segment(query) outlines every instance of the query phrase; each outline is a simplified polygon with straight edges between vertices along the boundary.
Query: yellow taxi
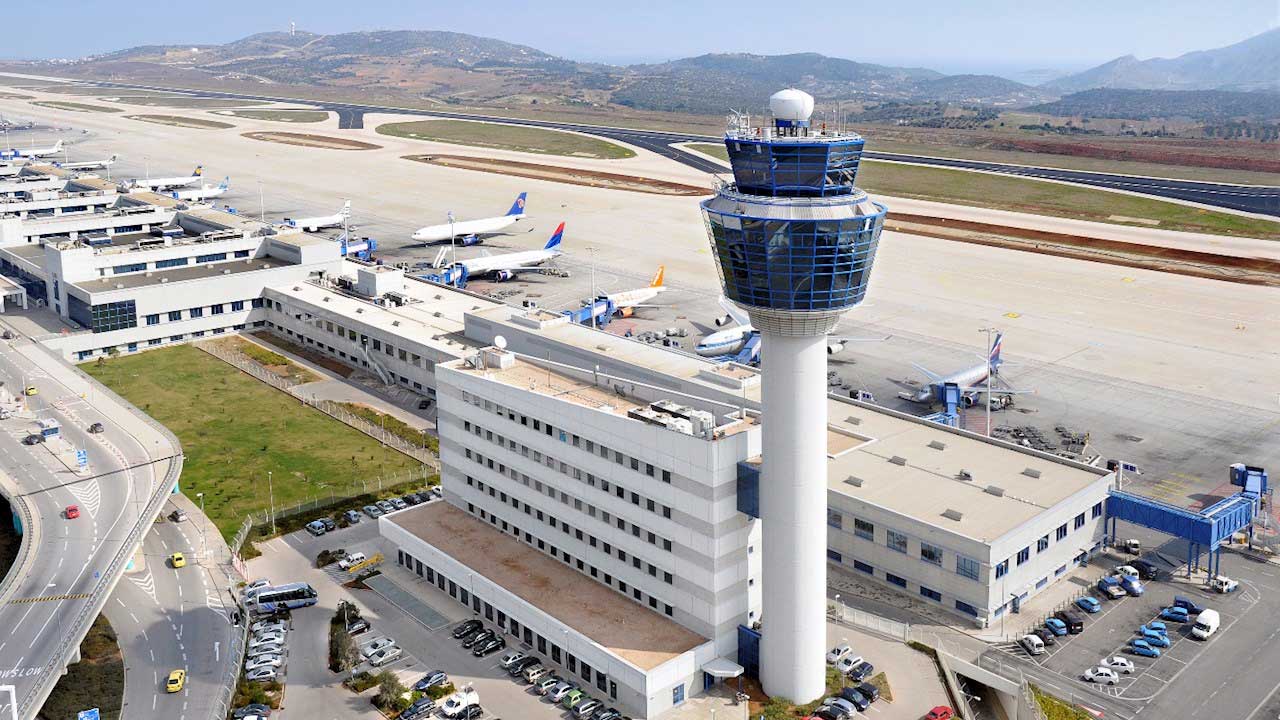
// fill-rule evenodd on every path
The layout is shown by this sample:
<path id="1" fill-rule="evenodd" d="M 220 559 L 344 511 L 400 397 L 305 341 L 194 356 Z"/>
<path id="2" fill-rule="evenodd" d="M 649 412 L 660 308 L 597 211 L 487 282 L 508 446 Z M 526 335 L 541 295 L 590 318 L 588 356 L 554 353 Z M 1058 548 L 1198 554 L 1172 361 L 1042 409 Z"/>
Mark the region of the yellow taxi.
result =
<path id="1" fill-rule="evenodd" d="M 174 669 L 168 676 L 165 687 L 167 693 L 175 693 L 181 691 L 185 685 L 186 671 L 183 669 Z"/>
<path id="2" fill-rule="evenodd" d="M 27 386 L 25 389 L 25 396 L 34 396 L 38 394 L 38 388 L 35 386 Z"/>
<path id="3" fill-rule="evenodd" d="M 174 552 L 169 559 L 173 569 L 185 567 L 186 563 L 185 556 L 180 552 Z"/>

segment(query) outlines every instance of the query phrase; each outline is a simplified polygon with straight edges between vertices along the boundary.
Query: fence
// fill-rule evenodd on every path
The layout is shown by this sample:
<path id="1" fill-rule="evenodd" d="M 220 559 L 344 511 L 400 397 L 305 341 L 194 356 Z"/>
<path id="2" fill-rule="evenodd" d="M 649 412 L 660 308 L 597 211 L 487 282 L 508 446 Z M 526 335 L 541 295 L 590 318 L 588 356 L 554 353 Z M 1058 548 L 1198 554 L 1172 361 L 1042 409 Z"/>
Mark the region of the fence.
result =
<path id="1" fill-rule="evenodd" d="M 236 607 L 232 612 L 238 612 L 241 619 L 237 632 L 233 633 L 231 645 L 228 649 L 228 664 L 226 673 L 217 699 L 213 705 L 213 710 L 210 714 L 210 720 L 222 720 L 229 716 L 237 686 L 247 646 L 247 638 L 249 623 L 247 617 L 237 600 Z M 235 601 L 235 584 L 229 584 L 228 591 Z"/>
<path id="2" fill-rule="evenodd" d="M 910 639 L 911 627 L 908 623 L 904 623 L 850 607 L 841 602 L 828 602 L 828 617 L 833 620 L 877 633 L 904 643 Z"/>
<path id="3" fill-rule="evenodd" d="M 196 347 L 271 386 L 288 393 L 302 402 L 404 454 L 412 457 L 427 466 L 439 470 L 439 460 L 428 448 L 414 444 L 376 424 L 345 409 L 341 403 L 309 397 L 292 391 L 301 382 L 276 374 L 240 354 L 212 343 L 196 343 Z"/>
<path id="4" fill-rule="evenodd" d="M 1047 720 L 1047 716 L 1036 699 L 1033 693 L 1029 683 L 1024 680 L 1021 684 L 1018 706 L 1018 720 Z"/>

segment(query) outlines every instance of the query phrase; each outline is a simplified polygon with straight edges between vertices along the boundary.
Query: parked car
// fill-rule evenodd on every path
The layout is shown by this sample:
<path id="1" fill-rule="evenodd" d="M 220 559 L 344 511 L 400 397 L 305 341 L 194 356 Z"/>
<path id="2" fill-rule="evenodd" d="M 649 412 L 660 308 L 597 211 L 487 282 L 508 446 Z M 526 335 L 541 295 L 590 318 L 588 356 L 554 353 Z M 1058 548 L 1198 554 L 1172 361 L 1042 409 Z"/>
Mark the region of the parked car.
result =
<path id="1" fill-rule="evenodd" d="M 1020 639 L 1019 643 L 1027 653 L 1033 656 L 1039 655 L 1045 653 L 1045 648 L 1042 640 L 1037 635 L 1031 634 L 1027 634 Z"/>
<path id="2" fill-rule="evenodd" d="M 360 648 L 361 654 L 366 658 L 378 651 L 395 645 L 395 641 L 391 638 L 386 636 L 379 636 L 374 638 Z"/>
<path id="3" fill-rule="evenodd" d="M 563 699 L 569 692 L 579 689 L 577 683 L 565 680 L 561 680 L 548 692 L 547 697 L 553 702 L 560 703 Z"/>
<path id="4" fill-rule="evenodd" d="M 262 667 L 245 673 L 246 680 L 257 682 L 266 682 L 275 680 L 278 675 L 278 671 L 274 668 L 266 667 Z"/>
<path id="5" fill-rule="evenodd" d="M 1101 604 L 1096 598 L 1089 596 L 1084 596 L 1076 600 L 1075 603 L 1079 608 L 1089 613 L 1095 613 L 1101 611 Z"/>
<path id="6" fill-rule="evenodd" d="M 172 511 L 168 516 L 169 520 L 173 522 L 178 523 L 186 521 L 188 517 L 184 510 L 179 508 Z"/>
<path id="7" fill-rule="evenodd" d="M 393 645 L 381 649 L 369 655 L 367 659 L 370 666 L 375 667 L 380 667 L 390 663 L 401 657 L 404 652 L 397 646 Z"/>
<path id="8" fill-rule="evenodd" d="M 391 498 L 387 501 L 393 506 L 395 510 L 402 510 L 408 508 L 408 503 L 400 498 Z"/>
<path id="9" fill-rule="evenodd" d="M 1137 655 L 1154 658 L 1160 658 L 1160 650 L 1154 647 L 1146 640 L 1135 638 L 1130 641 L 1129 646 L 1132 653 Z"/>
<path id="10" fill-rule="evenodd" d="M 1118 565 L 1113 569 L 1112 574 L 1114 576 L 1120 577 L 1128 575 L 1133 576 L 1139 576 L 1139 571 L 1131 565 Z"/>
<path id="11" fill-rule="evenodd" d="M 1118 674 L 1108 667 L 1099 666 L 1087 669 L 1081 676 L 1085 681 L 1108 685 L 1116 685 L 1119 680 Z"/>
<path id="12" fill-rule="evenodd" d="M 267 632 L 285 632 L 287 628 L 286 624 L 283 620 L 277 619 L 264 619 L 253 623 L 249 628 L 250 632 L 256 635 Z"/>
<path id="13" fill-rule="evenodd" d="M 847 675 L 855 667 L 863 662 L 862 656 L 850 653 L 841 658 L 835 664 L 836 670 L 843 674 Z"/>
<path id="14" fill-rule="evenodd" d="M 925 720 L 952 720 L 955 716 L 954 710 L 948 706 L 937 706 L 930 710 L 925 716 Z"/>
<path id="15" fill-rule="evenodd" d="M 538 695 L 546 697 L 554 688 L 562 683 L 562 679 L 557 676 L 542 678 L 534 686 L 534 690 Z"/>
<path id="16" fill-rule="evenodd" d="M 573 713 L 576 718 L 588 718 L 598 709 L 602 707 L 602 703 L 596 699 L 588 698 L 573 707 Z"/>
<path id="17" fill-rule="evenodd" d="M 309 523 L 305 526 L 305 530 L 312 535 L 317 537 L 324 535 L 327 531 L 324 524 L 321 521 L 317 520 Z"/>
<path id="18" fill-rule="evenodd" d="M 842 643 L 829 651 L 826 656 L 826 663 L 833 665 L 846 656 L 852 654 L 852 649 L 850 645 L 846 643 Z"/>
<path id="19" fill-rule="evenodd" d="M 425 499 L 417 493 L 411 493 L 403 496 L 402 500 L 412 507 L 423 503 Z"/>
<path id="20" fill-rule="evenodd" d="M 1067 628 L 1066 624 L 1054 617 L 1050 617 L 1044 621 L 1044 626 L 1056 636 L 1064 636 L 1068 634 Z"/>
<path id="21" fill-rule="evenodd" d="M 434 486 L 429 492 L 430 496 L 437 499 L 442 497 L 442 488 L 439 486 Z"/>
<path id="22" fill-rule="evenodd" d="M 23 439 L 23 443 L 27 445 L 33 445 L 43 443 L 45 440 L 45 436 L 38 434 L 29 434 Z"/>
<path id="23" fill-rule="evenodd" d="M 1197 617 L 1196 621 L 1191 629 L 1191 636 L 1196 639 L 1205 640 L 1213 634 L 1219 628 L 1220 622 L 1220 616 L 1218 611 L 1206 608 L 1202 610 Z"/>
<path id="24" fill-rule="evenodd" d="M 264 655 L 279 654 L 284 653 L 284 645 L 281 641 L 274 643 L 269 643 L 253 648 L 248 648 L 246 652 L 246 657 L 256 657 Z"/>
<path id="25" fill-rule="evenodd" d="M 520 676 L 527 668 L 540 664 L 539 658 L 530 656 L 522 659 L 513 664 L 508 670 L 508 674 L 514 677 Z"/>
<path id="26" fill-rule="evenodd" d="M 174 669 L 168 676 L 166 681 L 165 688 L 167 693 L 175 693 L 181 691 L 185 685 L 186 671 L 182 669 Z"/>
<path id="27" fill-rule="evenodd" d="M 375 519 L 386 513 L 377 506 L 372 504 L 363 506 L 362 511 L 369 517 Z"/>
<path id="28" fill-rule="evenodd" d="M 384 514 L 394 512 L 396 509 L 393 504 L 386 500 L 378 500 L 375 504 Z"/>
<path id="29" fill-rule="evenodd" d="M 476 720 L 482 717 L 484 712 L 480 705 L 471 705 L 464 708 L 456 717 L 460 720 Z"/>
<path id="30" fill-rule="evenodd" d="M 245 670 L 250 671 L 262 667 L 280 667 L 283 663 L 283 659 L 281 655 L 277 654 L 268 654 L 249 659 L 245 663 Z"/>
<path id="31" fill-rule="evenodd" d="M 1228 593 L 1233 592 L 1238 588 L 1239 584 L 1236 580 L 1223 576 L 1216 576 L 1209 581 L 1209 587 L 1216 592 L 1221 593 Z"/>
<path id="32" fill-rule="evenodd" d="M 415 701 L 411 704 L 397 716 L 397 720 L 419 720 L 427 717 L 435 710 L 436 706 L 435 701 L 428 697 L 424 697 Z"/>
<path id="33" fill-rule="evenodd" d="M 866 682 L 864 682 L 856 686 L 856 689 L 870 702 L 874 703 L 880 696 L 880 691 L 876 686 Z"/>
<path id="34" fill-rule="evenodd" d="M 1168 648 L 1171 644 L 1169 639 L 1165 634 L 1148 630 L 1139 629 L 1139 637 L 1155 647 L 1162 648 Z"/>
<path id="35" fill-rule="evenodd" d="M 1084 626 L 1084 618 L 1069 610 L 1063 610 L 1054 613 L 1054 617 L 1063 623 L 1070 634 L 1077 634 L 1083 632 Z"/>
<path id="36" fill-rule="evenodd" d="M 1121 576 L 1120 583 L 1121 588 L 1129 595 L 1137 597 L 1144 595 L 1145 588 L 1136 572 L 1135 574 Z"/>
<path id="37" fill-rule="evenodd" d="M 370 623 L 366 620 L 362 618 L 359 618 L 347 624 L 346 628 L 347 634 L 354 636 L 362 634 L 369 631 L 371 627 Z"/>
<path id="38" fill-rule="evenodd" d="M 76 504 L 66 506 L 64 513 L 66 519 L 75 519 L 80 517 L 80 510 Z"/>
<path id="39" fill-rule="evenodd" d="M 527 656 L 521 651 L 517 650 L 513 650 L 506 653 L 500 658 L 499 663 L 500 667 L 507 669 L 512 665 Z"/>
<path id="40" fill-rule="evenodd" d="M 870 663 L 865 661 L 860 663 L 847 673 L 847 677 L 854 682 L 861 682 L 865 680 L 874 673 L 874 666 Z"/>
<path id="41" fill-rule="evenodd" d="M 483 643 L 496 635 L 493 630 L 485 628 L 475 633 L 463 638 L 461 643 L 461 647 L 470 649 L 479 643 Z"/>
<path id="42" fill-rule="evenodd" d="M 559 703 L 566 709 L 571 709 L 576 705 L 585 700 L 587 696 L 580 689 L 573 689 L 564 695 Z"/>
<path id="43" fill-rule="evenodd" d="M 412 690 L 420 692 L 424 692 L 433 687 L 448 684 L 448 675 L 441 670 L 432 670 L 424 674 L 422 678 L 413 685 Z"/>
<path id="44" fill-rule="evenodd" d="M 1140 578 L 1144 580 L 1158 580 L 1160 575 L 1160 569 L 1154 564 L 1145 560 L 1136 560 L 1132 562 L 1132 567 L 1137 570 Z"/>
<path id="45" fill-rule="evenodd" d="M 258 578 L 245 585 L 244 592 L 246 595 L 251 592 L 262 588 L 271 586 L 271 581 L 266 578 Z"/>
<path id="46" fill-rule="evenodd" d="M 1112 656 L 1114 657 L 1104 658 L 1100 663 L 1101 666 L 1107 667 L 1117 672 L 1125 674 L 1129 674 L 1133 672 L 1135 667 L 1132 661 L 1120 656 Z"/>
<path id="47" fill-rule="evenodd" d="M 317 520 L 324 525 L 326 532 L 331 532 L 337 530 L 337 523 L 329 517 L 325 517 Z"/>
<path id="48" fill-rule="evenodd" d="M 283 645 L 285 637 L 283 632 L 265 632 L 254 636 L 249 641 L 248 646 L 250 649 L 259 648 L 268 644 Z"/>
<path id="49" fill-rule="evenodd" d="M 270 707 L 264 704 L 258 703 L 251 703 L 237 709 L 233 712 L 232 717 L 237 720 L 247 717 L 257 717 L 262 718 L 269 717 L 272 711 Z"/>
<path id="50" fill-rule="evenodd" d="M 1032 629 L 1032 633 L 1038 636 L 1046 646 L 1051 646 L 1056 644 L 1057 640 L 1053 632 L 1043 627 Z"/>
<path id="51" fill-rule="evenodd" d="M 104 432 L 105 428 L 103 423 L 99 422 L 96 422 L 91 424 L 88 428 L 88 432 L 94 434 L 99 434 Z"/>
<path id="52" fill-rule="evenodd" d="M 823 702 L 821 707 L 828 708 L 835 711 L 842 717 L 851 717 L 857 712 L 856 707 L 850 702 L 842 697 L 834 696 L 826 698 Z"/>
<path id="53" fill-rule="evenodd" d="M 457 640 L 472 632 L 482 627 L 482 621 L 475 619 L 470 619 L 456 626 L 452 632 L 452 636 Z"/>
<path id="54" fill-rule="evenodd" d="M 1149 621 L 1149 622 L 1140 627 L 1140 631 L 1150 630 L 1150 631 L 1159 633 L 1167 636 L 1168 632 L 1167 627 L 1163 622 L 1157 621 Z"/>
<path id="55" fill-rule="evenodd" d="M 505 639 L 498 637 L 493 637 L 476 644 L 472 650 L 473 657 L 484 657 L 505 647 L 506 643 Z"/>
<path id="56" fill-rule="evenodd" d="M 854 706 L 858 712 L 865 711 L 870 705 L 870 701 L 865 698 L 856 688 L 847 687 L 840 691 L 840 697 Z"/>
<path id="57" fill-rule="evenodd" d="M 343 513 L 343 518 L 350 524 L 358 524 L 361 520 L 361 516 L 360 512 L 353 510 L 348 510 Z"/>
<path id="58" fill-rule="evenodd" d="M 533 683 L 552 673 L 551 670 L 537 663 L 536 663 L 524 669 L 521 674 L 524 678 L 526 682 Z"/>
<path id="59" fill-rule="evenodd" d="M 1189 615 L 1196 615 L 1203 611 L 1204 607 L 1193 600 L 1185 596 L 1175 595 L 1173 601 L 1173 606 L 1185 609 Z"/>
<path id="60" fill-rule="evenodd" d="M 1107 598 L 1114 601 L 1128 595 L 1120 585 L 1119 579 L 1113 576 L 1107 576 L 1099 579 L 1097 586 L 1098 590 Z"/>
<path id="61" fill-rule="evenodd" d="M 368 559 L 363 552 L 357 552 L 355 553 L 351 553 L 338 562 L 339 568 L 346 570 Z"/>
<path id="62" fill-rule="evenodd" d="M 616 708 L 611 707 L 601 712 L 598 711 L 596 715 L 591 720 L 620 720 L 623 716 L 621 712 Z"/>
<path id="63" fill-rule="evenodd" d="M 1159 617 L 1163 620 L 1174 622 L 1186 623 L 1190 621 L 1190 615 L 1185 607 L 1171 606 L 1162 609 Z"/>
<path id="64" fill-rule="evenodd" d="M 812 717 L 821 720 L 847 720 L 847 716 L 841 709 L 830 706 L 823 706 L 815 710 Z"/>

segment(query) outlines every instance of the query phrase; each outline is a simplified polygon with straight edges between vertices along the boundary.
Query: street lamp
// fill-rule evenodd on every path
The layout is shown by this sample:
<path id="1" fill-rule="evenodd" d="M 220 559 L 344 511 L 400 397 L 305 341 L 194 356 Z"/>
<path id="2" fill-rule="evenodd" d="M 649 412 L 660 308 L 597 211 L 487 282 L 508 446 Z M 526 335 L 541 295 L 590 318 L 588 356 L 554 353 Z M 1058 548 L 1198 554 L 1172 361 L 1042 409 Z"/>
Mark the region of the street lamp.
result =
<path id="1" fill-rule="evenodd" d="M 590 298 L 591 305 L 590 310 L 592 330 L 597 328 L 596 311 L 596 303 L 597 299 L 596 292 L 595 267 L 595 253 L 596 249 L 593 245 L 586 248 L 590 255 L 590 273 L 591 293 Z"/>
<path id="2" fill-rule="evenodd" d="M 979 328 L 979 331 L 987 335 L 986 351 L 985 355 L 986 359 L 986 397 L 985 401 L 986 409 L 986 436 L 991 436 L 992 386 L 994 369 L 991 364 L 992 346 L 992 333 L 999 331 L 991 327 Z"/>
<path id="3" fill-rule="evenodd" d="M 272 480 L 272 471 L 267 471 L 269 490 L 269 499 L 272 533 L 273 536 L 276 531 L 274 507 L 274 500 Z"/>
<path id="4" fill-rule="evenodd" d="M 201 544 L 201 557 L 204 558 L 206 551 L 206 534 L 204 525 L 202 522 L 200 526 Z M 204 515 L 204 493 L 199 491 L 196 495 L 200 502 L 201 514 Z"/>

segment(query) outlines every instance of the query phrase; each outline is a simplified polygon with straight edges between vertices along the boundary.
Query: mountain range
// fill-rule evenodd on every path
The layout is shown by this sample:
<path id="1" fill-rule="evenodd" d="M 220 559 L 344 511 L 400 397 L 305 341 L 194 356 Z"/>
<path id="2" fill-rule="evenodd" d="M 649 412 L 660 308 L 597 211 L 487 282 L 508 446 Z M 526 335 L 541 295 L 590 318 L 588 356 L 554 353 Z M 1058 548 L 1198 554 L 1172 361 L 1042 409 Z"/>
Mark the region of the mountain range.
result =
<path id="1" fill-rule="evenodd" d="M 438 31 L 377 31 L 334 34 L 267 32 L 219 45 L 156 45 L 135 47 L 56 66 L 58 74 L 89 78 L 105 78 L 202 86 L 224 81 L 355 89 L 365 92 L 406 96 L 447 104 L 526 103 L 612 105 L 700 114 L 719 114 L 731 109 L 762 109 L 771 93 L 787 85 L 803 89 L 827 106 L 840 101 L 976 104 L 997 109 L 1036 106 L 1087 89 L 1280 91 L 1280 28 L 1224 48 L 1190 53 L 1171 59 L 1138 60 L 1129 56 L 1036 86 L 992 75 L 948 75 L 920 67 L 893 67 L 807 53 L 768 56 L 736 53 L 709 54 L 657 64 L 611 65 L 573 61 L 531 47 L 472 35 Z M 1176 98 L 1160 95 L 1160 106 L 1176 105 Z M 1141 105 L 1145 96 L 1137 95 L 1125 103 Z"/>

